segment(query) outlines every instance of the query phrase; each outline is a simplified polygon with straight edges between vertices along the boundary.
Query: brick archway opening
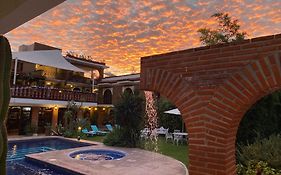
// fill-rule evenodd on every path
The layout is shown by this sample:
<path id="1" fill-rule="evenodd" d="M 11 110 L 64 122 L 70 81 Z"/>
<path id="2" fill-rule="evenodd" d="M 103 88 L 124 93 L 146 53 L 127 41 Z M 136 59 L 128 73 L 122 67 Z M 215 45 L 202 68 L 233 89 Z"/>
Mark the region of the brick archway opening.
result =
<path id="1" fill-rule="evenodd" d="M 158 118 L 158 126 L 161 127 L 167 128 L 170 130 L 167 132 L 172 133 L 176 130 L 176 132 L 187 132 L 188 134 L 188 129 L 185 125 L 185 121 L 184 123 L 183 118 L 181 115 L 181 111 L 180 113 L 177 113 L 177 106 L 175 106 L 173 102 L 171 102 L 166 96 L 159 94 L 161 93 L 155 93 L 158 95 L 155 95 L 157 100 L 156 100 L 158 111 L 160 111 Z M 184 136 L 182 137 L 184 142 L 188 142 L 188 137 L 186 136 Z"/>
<path id="2" fill-rule="evenodd" d="M 276 128 L 280 128 L 280 124 L 275 122 L 280 121 L 279 107 L 279 100 L 281 92 L 280 88 L 275 87 L 277 90 L 271 89 L 266 93 L 260 95 L 260 99 L 257 95 L 257 101 L 252 104 L 242 117 L 237 129 L 236 142 L 235 147 L 236 145 L 236 151 L 240 150 L 239 149 L 240 145 L 244 146 L 245 145 L 252 144 L 258 140 L 268 138 L 273 135 L 278 135 Z M 238 162 L 239 157 L 236 157 L 237 163 L 245 163 L 244 161 Z"/>
<path id="3" fill-rule="evenodd" d="M 236 135 L 239 124 L 246 111 L 257 101 L 263 97 L 277 90 L 281 89 L 281 35 L 274 35 L 246 40 L 240 43 L 232 43 L 217 45 L 209 47 L 203 47 L 142 58 L 141 63 L 141 89 L 147 90 L 156 91 L 165 96 L 178 107 L 181 112 L 189 133 L 189 171 L 191 175 L 195 174 L 202 175 L 212 174 L 213 175 L 232 175 L 236 174 L 236 168 L 235 147 Z"/>

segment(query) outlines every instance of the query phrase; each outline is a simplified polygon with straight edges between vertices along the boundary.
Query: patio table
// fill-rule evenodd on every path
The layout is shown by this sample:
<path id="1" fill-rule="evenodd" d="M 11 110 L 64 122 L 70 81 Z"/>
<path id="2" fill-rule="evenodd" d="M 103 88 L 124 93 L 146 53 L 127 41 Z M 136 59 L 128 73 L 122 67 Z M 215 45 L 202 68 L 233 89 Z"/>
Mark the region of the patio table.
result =
<path id="1" fill-rule="evenodd" d="M 184 136 L 188 136 L 188 133 L 182 132 L 175 132 L 177 133 L 173 133 L 173 135 Z"/>

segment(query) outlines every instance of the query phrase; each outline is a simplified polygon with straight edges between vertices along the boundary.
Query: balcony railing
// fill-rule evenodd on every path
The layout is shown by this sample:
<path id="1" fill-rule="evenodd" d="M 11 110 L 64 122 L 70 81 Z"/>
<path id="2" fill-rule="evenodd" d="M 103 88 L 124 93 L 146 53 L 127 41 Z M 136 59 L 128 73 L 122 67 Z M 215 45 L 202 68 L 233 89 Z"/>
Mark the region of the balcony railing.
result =
<path id="1" fill-rule="evenodd" d="M 69 101 L 73 100 L 79 102 L 97 102 L 96 98 L 96 94 L 94 93 L 77 92 L 65 90 L 56 89 L 45 87 L 12 87 L 11 90 L 11 97 L 16 98 L 26 98 L 37 99 L 54 100 L 65 101 Z"/>

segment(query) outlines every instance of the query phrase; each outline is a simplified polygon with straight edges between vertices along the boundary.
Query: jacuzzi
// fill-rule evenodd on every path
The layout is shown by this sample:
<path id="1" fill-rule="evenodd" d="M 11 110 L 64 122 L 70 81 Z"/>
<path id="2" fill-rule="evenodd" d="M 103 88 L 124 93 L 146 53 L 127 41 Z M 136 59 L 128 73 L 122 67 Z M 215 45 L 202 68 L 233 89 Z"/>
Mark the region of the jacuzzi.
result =
<path id="1" fill-rule="evenodd" d="M 119 160 L 125 156 L 126 156 L 126 153 L 121 151 L 112 150 L 104 149 L 88 149 L 90 150 L 86 150 L 76 151 L 69 154 L 70 157 L 79 160 L 97 161 L 112 160 Z"/>

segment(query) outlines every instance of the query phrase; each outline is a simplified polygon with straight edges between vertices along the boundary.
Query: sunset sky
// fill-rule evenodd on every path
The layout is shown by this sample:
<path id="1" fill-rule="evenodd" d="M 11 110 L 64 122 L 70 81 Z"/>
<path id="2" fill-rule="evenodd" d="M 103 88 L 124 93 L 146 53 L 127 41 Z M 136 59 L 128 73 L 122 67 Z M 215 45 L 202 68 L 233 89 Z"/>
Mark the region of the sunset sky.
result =
<path id="1" fill-rule="evenodd" d="M 13 50 L 17 51 L 20 44 L 31 44 L 34 42 L 39 42 L 61 48 L 65 51 L 73 51 L 87 55 L 91 55 L 94 60 L 99 61 L 104 61 L 110 68 L 106 71 L 119 75 L 134 72 L 138 72 L 140 68 L 140 57 L 150 55 L 200 46 L 199 37 L 197 30 L 203 27 L 213 27 L 216 22 L 208 17 L 217 12 L 227 12 L 233 17 L 239 19 L 243 31 L 248 32 L 248 38 L 279 33 L 281 33 L 281 0 L 171 0 L 66 0 L 65 2 L 6 34 L 11 43 Z"/>

